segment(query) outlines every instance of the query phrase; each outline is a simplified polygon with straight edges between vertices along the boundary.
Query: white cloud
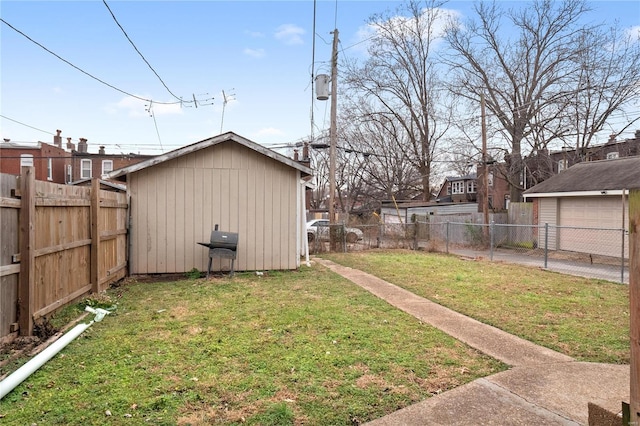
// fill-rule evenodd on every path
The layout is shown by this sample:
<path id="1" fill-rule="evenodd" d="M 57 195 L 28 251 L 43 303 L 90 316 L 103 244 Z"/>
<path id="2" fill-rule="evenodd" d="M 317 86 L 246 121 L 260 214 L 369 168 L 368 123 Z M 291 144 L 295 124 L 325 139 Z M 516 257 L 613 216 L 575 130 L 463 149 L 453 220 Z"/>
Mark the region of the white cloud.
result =
<path id="1" fill-rule="evenodd" d="M 455 20 L 461 16 L 460 12 L 450 9 L 438 9 L 434 11 L 426 8 L 423 10 L 425 24 L 430 19 L 427 13 L 436 13 L 437 16 L 432 29 L 432 34 L 434 38 L 433 43 L 436 48 L 442 40 L 446 27 L 451 20 Z M 353 50 L 361 53 L 366 54 L 370 39 L 375 36 L 378 29 L 378 27 L 368 24 L 360 27 L 356 33 L 355 39 L 351 44 Z M 402 31 L 409 18 L 405 16 L 394 16 L 383 25 L 390 25 L 398 31 Z"/>
<path id="2" fill-rule="evenodd" d="M 149 117 L 149 103 L 136 98 L 130 97 L 123 97 L 118 103 L 109 104 L 105 107 L 105 111 L 110 114 L 116 114 L 123 111 L 130 117 Z M 182 114 L 183 112 L 179 103 L 173 104 L 163 104 L 153 103 L 150 108 L 155 115 L 165 115 Z"/>
<path id="3" fill-rule="evenodd" d="M 243 51 L 244 54 L 255 58 L 261 58 L 267 55 L 264 49 L 257 49 L 245 48 Z"/>
<path id="4" fill-rule="evenodd" d="M 627 30 L 627 34 L 631 40 L 640 41 L 640 26 L 635 26 L 628 29 Z"/>
<path id="5" fill-rule="evenodd" d="M 246 30 L 245 33 L 246 34 L 251 37 L 256 38 L 262 38 L 266 35 L 264 33 L 256 31 L 252 31 Z"/>
<path id="6" fill-rule="evenodd" d="M 297 26 L 292 24 L 285 24 L 278 27 L 274 36 L 276 39 L 281 41 L 285 44 L 290 45 L 294 45 L 303 44 L 302 35 L 306 33 L 303 28 Z"/>
<path id="7" fill-rule="evenodd" d="M 260 129 L 258 132 L 253 133 L 255 138 L 269 136 L 281 136 L 285 134 L 284 132 L 278 129 L 271 127 L 267 128 Z"/>

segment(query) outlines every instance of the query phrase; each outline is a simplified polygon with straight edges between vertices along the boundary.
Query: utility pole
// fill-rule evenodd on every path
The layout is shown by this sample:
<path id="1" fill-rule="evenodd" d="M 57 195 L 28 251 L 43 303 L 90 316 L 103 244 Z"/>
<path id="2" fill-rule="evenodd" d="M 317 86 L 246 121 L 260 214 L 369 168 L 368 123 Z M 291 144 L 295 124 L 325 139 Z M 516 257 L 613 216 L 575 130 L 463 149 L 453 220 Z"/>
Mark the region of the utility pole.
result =
<path id="1" fill-rule="evenodd" d="M 329 218 L 330 224 L 336 224 L 335 207 L 335 203 L 336 183 L 335 179 L 336 169 L 336 156 L 337 134 L 337 79 L 338 37 L 338 30 L 334 28 L 333 35 L 333 42 L 331 68 L 331 99 L 330 122 L 330 174 L 329 179 L 330 183 L 329 206 Z"/>
<path id="2" fill-rule="evenodd" d="M 488 198 L 489 194 L 488 175 L 489 175 L 487 153 L 486 117 L 485 112 L 485 103 L 484 94 L 481 94 L 481 120 L 482 142 L 483 185 L 484 191 L 483 190 L 482 204 L 484 227 L 483 226 L 485 237 L 488 235 L 489 215 L 488 208 Z"/>

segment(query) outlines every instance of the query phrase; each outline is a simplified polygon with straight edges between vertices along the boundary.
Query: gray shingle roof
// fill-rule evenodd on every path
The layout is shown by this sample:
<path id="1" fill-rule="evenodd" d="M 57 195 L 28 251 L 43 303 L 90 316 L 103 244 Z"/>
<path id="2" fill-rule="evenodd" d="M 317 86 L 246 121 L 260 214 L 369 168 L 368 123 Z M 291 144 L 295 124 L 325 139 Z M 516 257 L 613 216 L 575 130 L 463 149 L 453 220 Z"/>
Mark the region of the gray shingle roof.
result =
<path id="1" fill-rule="evenodd" d="M 609 160 L 579 163 L 525 191 L 524 194 L 593 191 L 616 190 L 640 188 L 640 156 L 635 156 Z"/>

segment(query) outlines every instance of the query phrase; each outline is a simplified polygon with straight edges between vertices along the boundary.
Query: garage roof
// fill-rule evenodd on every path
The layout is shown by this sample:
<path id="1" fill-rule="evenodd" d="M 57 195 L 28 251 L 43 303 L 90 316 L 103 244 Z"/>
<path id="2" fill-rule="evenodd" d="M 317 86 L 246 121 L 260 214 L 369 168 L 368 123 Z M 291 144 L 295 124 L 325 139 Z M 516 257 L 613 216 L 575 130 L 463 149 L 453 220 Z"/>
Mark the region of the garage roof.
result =
<path id="1" fill-rule="evenodd" d="M 114 171 L 108 174 L 108 178 L 114 178 L 136 172 L 154 165 L 192 153 L 226 141 L 233 141 L 273 159 L 292 167 L 302 172 L 302 177 L 307 176 L 312 174 L 312 170 L 296 161 L 291 159 L 265 147 L 240 136 L 232 132 L 228 132 L 223 134 L 203 140 L 198 142 L 149 159 Z"/>
<path id="2" fill-rule="evenodd" d="M 538 195 L 553 193 L 562 193 L 616 191 L 626 189 L 640 188 L 640 156 L 579 163 L 556 175 L 532 187 L 524 192 L 525 197 L 534 197 Z"/>

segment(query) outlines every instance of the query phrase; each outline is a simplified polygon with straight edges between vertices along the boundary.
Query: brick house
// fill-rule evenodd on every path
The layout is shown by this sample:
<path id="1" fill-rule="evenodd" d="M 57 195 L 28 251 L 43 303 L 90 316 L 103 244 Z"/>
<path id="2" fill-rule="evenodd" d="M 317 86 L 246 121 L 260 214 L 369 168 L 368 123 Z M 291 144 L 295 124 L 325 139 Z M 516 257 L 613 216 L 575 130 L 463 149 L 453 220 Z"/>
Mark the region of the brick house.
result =
<path id="1" fill-rule="evenodd" d="M 71 177 L 71 182 L 75 182 L 94 177 L 100 177 L 112 171 L 129 166 L 154 157 L 153 155 L 143 155 L 131 153 L 127 154 L 107 154 L 105 151 L 105 146 L 99 146 L 99 153 L 89 153 L 87 139 L 80 138 L 77 149 L 77 151 L 73 145 L 69 146 L 72 150 L 71 154 L 72 158 L 68 171 Z"/>
<path id="2" fill-rule="evenodd" d="M 14 175 L 20 175 L 22 166 L 33 166 L 35 169 L 35 179 L 40 180 L 63 184 L 68 182 L 66 171 L 71 162 L 71 154 L 62 148 L 61 131 L 58 130 L 52 145 L 44 142 L 38 142 L 34 144 L 20 143 L 12 142 L 6 139 L 0 143 L 0 173 L 4 173 Z"/>

